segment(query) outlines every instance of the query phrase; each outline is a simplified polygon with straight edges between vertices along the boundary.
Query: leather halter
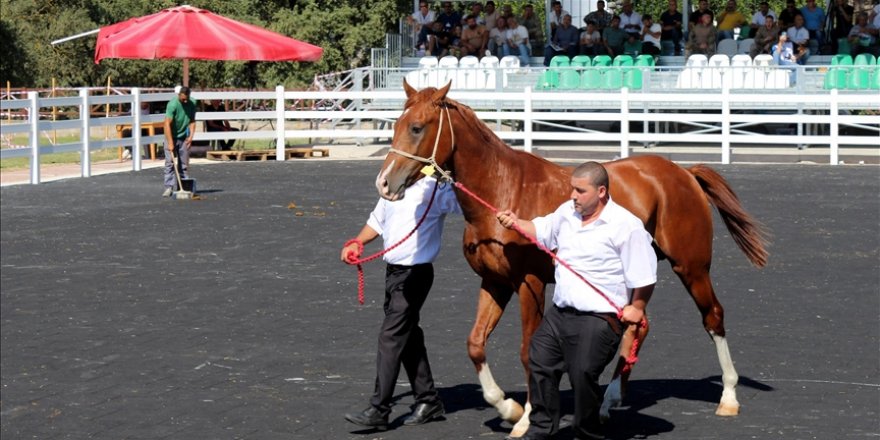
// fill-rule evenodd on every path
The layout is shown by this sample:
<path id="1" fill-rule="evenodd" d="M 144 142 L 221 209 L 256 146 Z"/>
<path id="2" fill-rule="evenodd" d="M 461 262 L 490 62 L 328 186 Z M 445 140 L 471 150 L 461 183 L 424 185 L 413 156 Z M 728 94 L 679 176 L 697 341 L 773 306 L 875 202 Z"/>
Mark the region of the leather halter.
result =
<path id="1" fill-rule="evenodd" d="M 443 128 L 443 120 L 445 115 L 451 136 L 451 150 L 454 151 L 455 145 L 455 136 L 454 131 L 449 114 L 448 106 L 444 103 L 441 105 L 439 125 L 432 152 L 429 158 L 420 157 L 392 147 L 389 149 L 389 153 L 395 153 L 409 159 L 415 160 L 427 164 L 421 171 L 424 175 L 431 176 L 439 173 L 441 180 L 451 182 L 453 181 L 451 174 L 442 168 L 436 160 L 436 155 Z"/>

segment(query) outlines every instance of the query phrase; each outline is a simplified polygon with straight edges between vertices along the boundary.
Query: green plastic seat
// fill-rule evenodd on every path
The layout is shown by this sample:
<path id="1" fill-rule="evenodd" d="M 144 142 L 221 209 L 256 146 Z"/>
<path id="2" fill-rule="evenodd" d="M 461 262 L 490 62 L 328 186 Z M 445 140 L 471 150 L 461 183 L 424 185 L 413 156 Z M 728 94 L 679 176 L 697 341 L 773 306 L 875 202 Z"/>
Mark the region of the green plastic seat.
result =
<path id="1" fill-rule="evenodd" d="M 581 78 L 580 89 L 589 90 L 601 88 L 604 82 L 603 75 L 603 68 L 597 67 L 589 67 L 584 70 Z"/>
<path id="2" fill-rule="evenodd" d="M 569 90 L 576 89 L 580 87 L 581 79 L 581 75 L 577 70 L 573 69 L 566 69 L 561 72 L 560 77 L 559 85 L 559 89 L 565 90 Z"/>
<path id="3" fill-rule="evenodd" d="M 880 90 L 880 65 L 874 65 L 873 71 L 869 86 L 870 89 L 876 90 Z"/>
<path id="4" fill-rule="evenodd" d="M 842 65 L 853 65 L 853 61 L 852 57 L 848 54 L 839 54 L 832 56 L 831 66 Z"/>
<path id="5" fill-rule="evenodd" d="M 556 70 L 545 70 L 541 75 L 536 85 L 536 89 L 541 90 L 548 90 L 557 89 L 559 86 L 559 72 Z"/>
<path id="6" fill-rule="evenodd" d="M 652 67 L 656 65 L 655 59 L 653 55 L 642 54 L 638 56 L 635 60 L 635 66 L 648 66 Z"/>
<path id="7" fill-rule="evenodd" d="M 627 55 L 623 54 L 624 55 L 619 55 L 614 58 L 612 66 L 631 66 L 634 64 L 634 60 L 632 56 Z"/>
<path id="8" fill-rule="evenodd" d="M 600 55 L 593 58 L 593 62 L 592 65 L 596 67 L 611 66 L 612 64 L 612 60 L 610 56 L 606 55 Z"/>
<path id="9" fill-rule="evenodd" d="M 571 59 L 570 66 L 582 67 L 586 67 L 591 66 L 591 60 L 589 56 L 585 55 L 577 55 Z"/>
<path id="10" fill-rule="evenodd" d="M 624 69 L 617 67 L 607 69 L 605 72 L 604 71 L 602 89 L 615 90 L 622 88 L 624 83 Z"/>
<path id="11" fill-rule="evenodd" d="M 568 56 L 564 55 L 556 55 L 551 59 L 550 63 L 550 67 L 566 67 L 570 66 L 570 60 Z"/>
<path id="12" fill-rule="evenodd" d="M 844 89 L 848 87 L 848 78 L 853 67 L 846 65 L 833 65 L 828 70 L 824 78 L 823 87 L 825 90 L 838 89 Z"/>
<path id="13" fill-rule="evenodd" d="M 624 85 L 628 88 L 632 90 L 641 90 L 644 85 L 644 81 L 643 70 L 645 70 L 645 67 L 634 67 L 636 68 L 627 69 L 624 73 Z"/>
<path id="14" fill-rule="evenodd" d="M 863 53 L 855 57 L 854 66 L 851 70 L 847 78 L 847 88 L 858 90 L 862 90 L 870 88 L 872 76 L 876 70 L 873 66 L 876 64 L 876 60 L 872 54 Z"/>

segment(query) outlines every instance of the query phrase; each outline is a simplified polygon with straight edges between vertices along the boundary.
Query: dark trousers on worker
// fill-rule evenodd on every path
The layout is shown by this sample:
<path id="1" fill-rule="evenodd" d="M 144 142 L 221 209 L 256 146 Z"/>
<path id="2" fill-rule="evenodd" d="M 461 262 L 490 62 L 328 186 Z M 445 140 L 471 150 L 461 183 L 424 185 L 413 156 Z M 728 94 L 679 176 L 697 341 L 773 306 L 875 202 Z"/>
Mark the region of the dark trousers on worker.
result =
<path id="1" fill-rule="evenodd" d="M 560 399 L 559 386 L 562 375 L 567 372 L 574 394 L 574 419 L 572 425 L 575 437 L 579 439 L 603 439 L 599 418 L 599 409 L 602 401 L 598 381 L 601 374 L 609 362 L 614 359 L 619 347 L 621 326 L 616 317 L 580 312 L 573 309 L 550 306 L 532 338 L 529 349 L 529 364 L 531 371 L 529 379 L 531 409 L 529 434 L 537 438 L 553 436 L 559 429 L 560 411 Z"/>
<path id="2" fill-rule="evenodd" d="M 390 413 L 394 388 L 402 365 L 408 377 L 416 403 L 435 403 L 438 398 L 428 361 L 423 332 L 419 325 L 420 311 L 427 297 L 433 282 L 433 266 L 429 263 L 412 266 L 388 265 L 386 271 L 386 286 L 384 306 L 385 317 L 378 337 L 377 374 L 374 394 L 370 403 L 384 415 Z"/>

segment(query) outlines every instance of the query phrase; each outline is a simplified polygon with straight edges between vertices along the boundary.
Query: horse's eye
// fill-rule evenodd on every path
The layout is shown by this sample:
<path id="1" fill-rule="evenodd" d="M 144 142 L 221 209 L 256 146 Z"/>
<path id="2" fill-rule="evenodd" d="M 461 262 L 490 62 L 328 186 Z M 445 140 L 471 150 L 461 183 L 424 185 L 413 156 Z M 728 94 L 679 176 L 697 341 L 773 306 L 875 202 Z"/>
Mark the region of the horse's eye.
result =
<path id="1" fill-rule="evenodd" d="M 414 125 L 412 126 L 411 127 L 411 131 L 413 135 L 418 135 L 424 130 L 424 126 Z"/>

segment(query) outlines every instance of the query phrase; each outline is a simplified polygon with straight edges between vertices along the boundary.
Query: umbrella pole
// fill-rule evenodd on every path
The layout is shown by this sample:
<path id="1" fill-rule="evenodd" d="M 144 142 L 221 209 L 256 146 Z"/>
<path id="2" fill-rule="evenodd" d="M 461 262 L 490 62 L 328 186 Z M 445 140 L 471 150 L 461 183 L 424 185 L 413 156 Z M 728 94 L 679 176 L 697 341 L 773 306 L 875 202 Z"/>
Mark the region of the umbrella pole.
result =
<path id="1" fill-rule="evenodd" d="M 183 62 L 183 86 L 189 86 L 189 59 L 184 57 Z"/>

